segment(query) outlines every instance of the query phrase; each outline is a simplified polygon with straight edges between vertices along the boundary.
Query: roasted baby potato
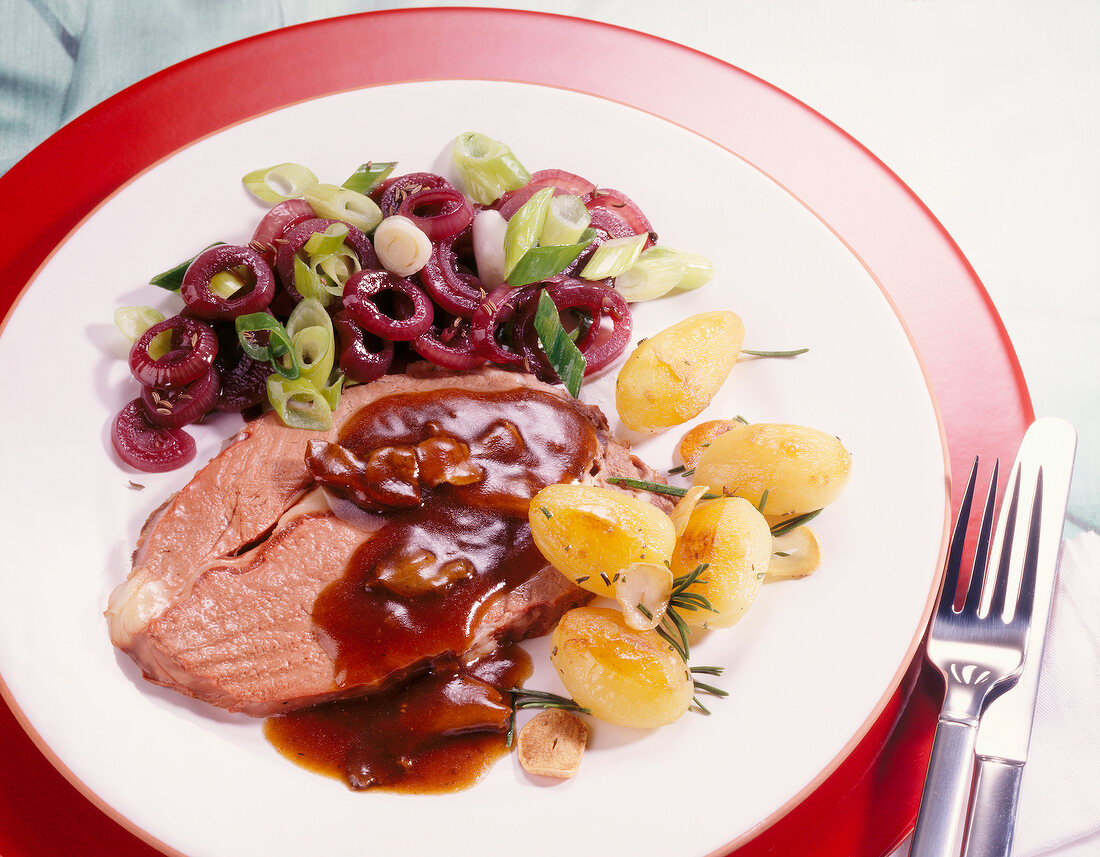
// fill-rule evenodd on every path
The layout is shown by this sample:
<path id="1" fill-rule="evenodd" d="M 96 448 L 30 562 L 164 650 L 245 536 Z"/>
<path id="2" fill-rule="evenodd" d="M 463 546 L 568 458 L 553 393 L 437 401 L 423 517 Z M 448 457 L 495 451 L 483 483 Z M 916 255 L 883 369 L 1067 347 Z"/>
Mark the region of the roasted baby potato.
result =
<path id="1" fill-rule="evenodd" d="M 754 600 L 767 572 L 772 554 L 772 536 L 768 523 L 756 508 L 745 499 L 729 497 L 704 502 L 695 507 L 687 526 L 677 543 L 671 562 L 672 574 L 677 578 L 690 573 L 702 563 L 708 566 L 686 591 L 697 593 L 708 599 L 713 610 L 683 610 L 681 614 L 688 625 L 712 628 L 730 626 L 739 621 Z"/>
<path id="2" fill-rule="evenodd" d="M 711 492 L 745 498 L 770 518 L 785 518 L 818 510 L 834 501 L 845 485 L 851 468 L 852 456 L 838 438 L 820 430 L 796 425 L 755 423 L 734 428 L 714 439 L 699 458 L 692 478 L 695 485 L 707 485 Z"/>
<path id="3" fill-rule="evenodd" d="M 684 662 L 671 646 L 655 631 L 630 629 L 617 609 L 582 607 L 568 611 L 561 619 L 551 638 L 551 660 L 568 692 L 577 703 L 591 710 L 592 715 L 609 723 L 640 728 L 651 728 L 671 723 L 680 717 L 691 704 L 694 692 L 693 679 Z"/>
<path id="4" fill-rule="evenodd" d="M 687 432 L 681 440 L 678 449 L 681 460 L 685 468 L 690 469 L 694 468 L 705 451 L 714 439 L 736 427 L 744 425 L 743 421 L 735 419 L 727 420 L 710 420 L 697 425 Z"/>
<path id="5" fill-rule="evenodd" d="M 548 562 L 580 586 L 599 595 L 613 597 L 617 575 L 635 563 L 668 563 L 675 543 L 675 530 L 669 516 L 651 504 L 622 491 L 578 484 L 556 484 L 543 489 L 530 501 L 529 520 L 535 543 Z"/>
<path id="6" fill-rule="evenodd" d="M 744 337 L 744 324 L 734 312 L 715 311 L 694 315 L 640 342 L 621 369 L 616 381 L 616 405 L 622 423 L 634 431 L 656 432 L 692 419 L 705 409 L 727 378 L 739 354 Z"/>

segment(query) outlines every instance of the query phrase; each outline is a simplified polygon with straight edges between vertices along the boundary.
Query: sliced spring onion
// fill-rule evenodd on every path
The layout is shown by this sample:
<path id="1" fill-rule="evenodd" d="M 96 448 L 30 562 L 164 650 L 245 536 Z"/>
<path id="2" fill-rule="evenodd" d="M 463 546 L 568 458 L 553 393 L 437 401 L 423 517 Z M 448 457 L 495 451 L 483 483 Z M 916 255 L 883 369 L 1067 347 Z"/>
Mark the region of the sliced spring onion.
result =
<path id="1" fill-rule="evenodd" d="M 715 272 L 714 267 L 710 260 L 702 255 L 663 246 L 656 246 L 648 249 L 642 254 L 642 258 L 663 259 L 674 260 L 682 269 L 681 279 L 675 286 L 676 291 L 685 291 L 694 289 L 706 284 L 713 278 Z"/>
<path id="2" fill-rule="evenodd" d="M 575 244 L 579 240 L 590 224 L 590 214 L 579 196 L 568 194 L 562 194 L 553 197 L 550 203 L 543 229 L 538 242 L 542 246 Z"/>
<path id="3" fill-rule="evenodd" d="M 318 179 L 308 168 L 296 163 L 284 163 L 272 167 L 255 170 L 243 177 L 242 182 L 251 193 L 263 201 L 273 204 L 302 196 L 306 187 L 317 183 Z"/>
<path id="4" fill-rule="evenodd" d="M 200 253 L 175 266 L 174 267 L 155 276 L 150 280 L 150 284 L 172 291 L 179 291 L 185 273 L 187 269 Z M 212 247 L 226 243 L 224 242 L 215 242 L 202 250 L 204 252 Z"/>
<path id="5" fill-rule="evenodd" d="M 408 218 L 401 215 L 394 215 L 384 219 L 378 226 L 373 239 L 376 253 L 381 263 L 385 269 L 399 276 L 407 277 L 421 270 L 432 253 L 432 243 L 425 233 Z"/>
<path id="6" fill-rule="evenodd" d="M 504 282 L 504 240 L 507 228 L 507 222 L 499 212 L 491 209 L 476 211 L 472 227 L 472 245 L 479 277 L 487 289 L 492 289 Z"/>
<path id="7" fill-rule="evenodd" d="M 345 223 L 340 222 L 329 224 L 323 232 L 313 232 L 302 248 L 307 255 L 331 255 L 339 250 L 348 234 L 348 228 Z"/>
<path id="8" fill-rule="evenodd" d="M 366 233 L 373 231 L 382 220 L 382 213 L 379 207 L 370 197 L 352 190 L 334 185 L 313 183 L 303 188 L 302 195 L 319 217 L 341 220 Z"/>
<path id="9" fill-rule="evenodd" d="M 343 183 L 342 187 L 361 194 L 368 195 L 380 185 L 395 169 L 397 162 L 377 162 L 369 161 L 358 167 L 354 173 Z"/>
<path id="10" fill-rule="evenodd" d="M 320 326 L 332 330 L 331 318 L 319 301 L 306 299 L 298 303 L 287 319 L 286 328 L 287 335 L 292 339 L 296 334 L 307 327 Z"/>
<path id="11" fill-rule="evenodd" d="M 478 132 L 469 132 L 458 135 L 452 149 L 453 159 L 467 196 L 480 204 L 489 205 L 506 192 L 520 188 L 530 180 L 530 174 L 506 145 Z"/>
<path id="12" fill-rule="evenodd" d="M 214 294 L 226 300 L 239 291 L 245 286 L 245 282 L 232 270 L 226 270 L 215 273 L 211 279 L 209 286 L 209 290 Z"/>
<path id="13" fill-rule="evenodd" d="M 531 247 L 515 266 L 508 278 L 508 282 L 511 286 L 516 287 L 540 281 L 563 271 L 588 245 L 595 237 L 595 230 L 587 230 L 578 243 L 567 245 Z"/>
<path id="14" fill-rule="evenodd" d="M 267 389 L 269 401 L 283 422 L 289 427 L 316 430 L 326 430 L 332 427 L 332 409 L 327 399 L 315 386 L 303 379 L 289 379 L 273 374 L 267 380 Z"/>
<path id="15" fill-rule="evenodd" d="M 632 266 L 639 256 L 648 238 L 647 233 L 608 240 L 599 246 L 580 273 L 581 278 L 595 280 L 616 277 Z"/>
<path id="16" fill-rule="evenodd" d="M 322 275 L 322 284 L 326 291 L 333 296 L 342 297 L 345 284 L 350 277 L 362 268 L 356 255 L 345 248 L 342 251 L 323 257 L 316 261 L 315 267 Z"/>
<path id="17" fill-rule="evenodd" d="M 544 227 L 546 216 L 553 193 L 553 187 L 547 187 L 537 192 L 521 207 L 516 211 L 508 221 L 504 242 L 505 260 L 505 276 L 507 277 L 526 252 L 536 245 Z"/>
<path id="18" fill-rule="evenodd" d="M 343 386 L 347 379 L 342 373 L 330 384 L 320 389 L 321 395 L 329 405 L 331 410 L 335 411 L 338 407 Z"/>
<path id="19" fill-rule="evenodd" d="M 331 296 L 319 274 L 305 261 L 299 257 L 294 258 L 294 287 L 304 298 L 317 300 L 326 305 L 331 302 Z"/>
<path id="20" fill-rule="evenodd" d="M 305 299 L 297 305 L 287 320 L 286 331 L 292 342 L 296 358 L 301 368 L 302 377 L 319 389 L 324 388 L 328 383 L 335 360 L 336 349 L 332 322 L 322 302 L 312 299 Z"/>
<path id="21" fill-rule="evenodd" d="M 300 378 L 301 370 L 296 358 L 291 340 L 282 324 L 272 316 L 264 312 L 258 312 L 237 317 L 234 321 L 235 329 L 242 348 L 253 359 L 262 362 L 269 362 L 276 373 L 289 380 L 294 380 Z"/>
<path id="22" fill-rule="evenodd" d="M 145 306 L 118 307 L 114 313 L 114 322 L 120 331 L 132 342 L 137 340 L 150 327 L 164 320 L 165 316 L 153 307 Z"/>
<path id="23" fill-rule="evenodd" d="M 544 289 L 540 294 L 534 321 L 535 328 L 544 352 L 554 370 L 567 390 L 574 398 L 578 397 L 587 361 L 562 326 L 556 304 Z"/>
<path id="24" fill-rule="evenodd" d="M 292 341 L 296 358 L 301 368 L 301 378 L 319 389 L 326 386 L 333 365 L 335 348 L 332 333 L 321 326 L 310 326 L 300 330 L 293 336 Z"/>
<path id="25" fill-rule="evenodd" d="M 641 254 L 635 263 L 615 278 L 615 288 L 629 303 L 654 299 L 662 296 L 674 289 L 684 276 L 684 266 L 675 254 L 663 253 L 653 254 L 654 247 Z"/>

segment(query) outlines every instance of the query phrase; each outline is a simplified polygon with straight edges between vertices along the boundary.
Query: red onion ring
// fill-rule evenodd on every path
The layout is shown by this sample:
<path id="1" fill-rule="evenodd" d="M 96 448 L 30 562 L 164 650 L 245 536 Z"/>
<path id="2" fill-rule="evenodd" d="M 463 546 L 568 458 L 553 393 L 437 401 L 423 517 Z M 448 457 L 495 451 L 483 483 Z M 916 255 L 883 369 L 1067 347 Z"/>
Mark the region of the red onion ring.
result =
<path id="1" fill-rule="evenodd" d="M 628 304 L 622 295 L 606 287 L 567 277 L 559 276 L 539 284 L 533 284 L 537 290 L 544 287 L 561 313 L 571 309 L 582 309 L 588 313 L 593 322 L 575 343 L 586 359 L 585 376 L 593 374 L 609 364 L 622 353 L 629 341 L 632 325 Z M 543 353 L 534 323 L 537 301 L 527 300 L 515 328 L 528 370 L 546 382 L 555 382 L 559 379 Z M 612 321 L 612 329 L 608 332 L 602 323 L 605 318 Z"/>
<path id="2" fill-rule="evenodd" d="M 592 197 L 585 205 L 593 216 L 598 209 L 604 209 L 614 214 L 629 225 L 632 234 L 641 234 L 648 233 L 655 238 L 653 227 L 641 208 L 628 197 L 620 191 L 608 188 L 601 188 L 594 191 Z"/>
<path id="3" fill-rule="evenodd" d="M 275 267 L 280 283 L 297 304 L 303 298 L 294 286 L 294 258 L 313 234 L 323 232 L 329 226 L 340 221 L 321 218 L 312 218 L 297 223 L 288 229 L 277 244 Z M 345 242 L 353 251 L 363 269 L 377 269 L 382 267 L 370 241 L 358 228 L 346 223 L 348 231 Z"/>
<path id="4" fill-rule="evenodd" d="M 232 365 L 223 365 L 221 391 L 213 409 L 224 412 L 236 412 L 243 411 L 264 401 L 267 393 L 266 381 L 272 370 L 269 363 L 256 361 L 237 346 L 238 358 Z"/>
<path id="5" fill-rule="evenodd" d="M 454 370 L 468 370 L 476 368 L 484 364 L 487 360 L 475 351 L 469 324 L 465 319 L 456 318 L 440 331 L 435 324 L 410 343 L 411 347 L 424 358 L 444 368 Z"/>
<path id="6" fill-rule="evenodd" d="M 218 352 L 218 342 L 214 331 L 207 325 L 197 320 L 183 316 L 174 316 L 148 328 L 132 347 L 129 357 L 129 366 L 134 377 L 144 385 L 160 388 L 178 388 L 186 385 L 205 375 Z M 148 350 L 153 338 L 168 330 L 173 331 L 173 350 L 159 359 L 152 359 Z"/>
<path id="7" fill-rule="evenodd" d="M 377 202 L 385 218 L 397 214 L 404 199 L 408 196 L 427 189 L 454 188 L 445 178 L 433 173 L 420 172 L 408 174 L 394 178 L 387 183 Z"/>
<path id="8" fill-rule="evenodd" d="M 533 172 L 528 183 L 519 189 L 505 193 L 498 202 L 498 209 L 503 217 L 507 220 L 538 191 L 546 187 L 551 187 L 555 189 L 554 195 L 570 194 L 581 197 L 585 202 L 596 188 L 594 183 L 574 174 L 555 169 Z"/>
<path id="9" fill-rule="evenodd" d="M 201 252 L 190 265 L 184 275 L 180 289 L 180 294 L 192 315 L 209 320 L 226 320 L 265 309 L 270 304 L 275 292 L 275 282 L 270 268 L 261 254 L 251 247 L 228 245 L 218 245 Z M 241 266 L 246 267 L 252 275 L 252 284 L 228 299 L 215 295 L 210 288 L 212 279 L 216 274 L 234 269 Z"/>
<path id="10" fill-rule="evenodd" d="M 363 330 L 344 309 L 333 317 L 333 323 L 341 342 L 340 367 L 346 376 L 354 381 L 365 382 L 371 381 L 383 376 L 391 366 L 394 358 L 394 345 L 392 341 L 380 339 L 381 346 L 379 351 L 371 351 L 366 342 Z"/>
<path id="11" fill-rule="evenodd" d="M 454 188 L 428 188 L 405 197 L 401 202 L 398 209 L 399 214 L 408 218 L 433 242 L 455 235 L 471 225 L 474 215 L 473 208 L 463 194 Z"/>
<path id="12" fill-rule="evenodd" d="M 409 341 L 421 335 L 431 327 L 434 315 L 434 308 L 427 295 L 410 280 L 384 270 L 362 270 L 350 277 L 345 287 L 344 309 L 363 330 L 392 341 Z M 387 291 L 405 298 L 408 302 L 402 307 L 400 297 L 395 301 L 393 317 L 385 315 L 373 299 Z"/>
<path id="13" fill-rule="evenodd" d="M 189 434 L 181 429 L 160 428 L 151 424 L 146 418 L 142 401 L 139 397 L 128 403 L 113 420 L 111 434 L 112 445 L 123 462 L 143 472 L 164 472 L 178 468 L 192 460 L 196 453 L 195 442 Z"/>
<path id="14" fill-rule="evenodd" d="M 463 245 L 471 239 L 471 229 L 466 230 L 435 243 L 428 261 L 419 273 L 419 279 L 431 298 L 445 311 L 468 319 L 472 318 L 483 299 L 485 292 L 482 281 L 472 274 L 460 270 L 459 253 L 456 247 L 461 241 Z"/>
<path id="15" fill-rule="evenodd" d="M 256 249 L 270 245 L 274 245 L 277 239 L 281 238 L 291 227 L 303 221 L 317 216 L 310 205 L 303 199 L 290 199 L 279 203 L 270 209 L 260 221 L 253 234 L 250 245 L 258 245 Z"/>
<path id="16" fill-rule="evenodd" d="M 530 286 L 513 289 L 505 284 L 490 293 L 481 303 L 471 319 L 471 339 L 475 353 L 498 365 L 520 367 L 524 366 L 524 357 L 521 351 L 510 351 L 498 340 L 497 333 L 502 326 L 513 323 L 521 314 L 526 304 L 537 291 Z"/>
<path id="17" fill-rule="evenodd" d="M 182 388 L 158 389 L 146 385 L 142 387 L 141 397 L 146 417 L 151 424 L 159 427 L 173 429 L 182 427 L 196 421 L 211 411 L 218 399 L 221 388 L 221 374 L 216 366 L 211 365 L 204 375 Z"/>

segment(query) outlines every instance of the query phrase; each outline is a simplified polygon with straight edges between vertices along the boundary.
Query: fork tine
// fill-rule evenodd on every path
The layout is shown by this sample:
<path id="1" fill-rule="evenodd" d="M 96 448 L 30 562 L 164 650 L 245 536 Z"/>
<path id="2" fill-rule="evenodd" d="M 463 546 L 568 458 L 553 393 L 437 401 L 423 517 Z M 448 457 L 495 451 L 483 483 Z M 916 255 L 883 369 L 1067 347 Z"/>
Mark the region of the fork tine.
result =
<path id="1" fill-rule="evenodd" d="M 1019 505 L 1021 473 L 1017 467 L 1014 487 L 1011 499 L 1007 509 L 1002 512 L 1005 517 L 1004 533 L 995 585 L 990 605 L 988 616 L 1002 618 L 1004 614 L 1007 595 L 1010 559 Z"/>
<path id="2" fill-rule="evenodd" d="M 952 611 L 958 585 L 959 574 L 970 514 L 979 462 L 979 458 L 975 457 L 974 463 L 967 482 L 949 548 L 944 583 L 939 605 L 939 611 Z"/>
<path id="3" fill-rule="evenodd" d="M 1019 595 L 1013 619 L 1013 624 L 1026 624 L 1030 622 L 1035 595 L 1043 499 L 1043 471 L 1041 465 L 1038 470 L 1035 493 L 1033 501 Z"/>
<path id="4" fill-rule="evenodd" d="M 976 615 L 980 606 L 984 579 L 989 556 L 989 548 L 993 524 L 999 474 L 999 459 L 994 465 L 984 511 L 964 608 L 964 611 Z"/>

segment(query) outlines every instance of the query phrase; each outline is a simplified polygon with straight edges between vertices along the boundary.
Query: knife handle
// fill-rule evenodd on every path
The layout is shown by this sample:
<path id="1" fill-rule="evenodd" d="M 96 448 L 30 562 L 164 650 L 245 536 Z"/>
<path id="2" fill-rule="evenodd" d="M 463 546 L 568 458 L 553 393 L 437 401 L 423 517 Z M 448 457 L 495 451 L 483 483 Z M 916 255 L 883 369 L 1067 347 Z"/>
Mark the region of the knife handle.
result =
<path id="1" fill-rule="evenodd" d="M 909 857 L 958 857 L 963 823 L 972 783 L 973 757 L 977 734 L 977 724 L 940 718 L 936 730 Z"/>
<path id="2" fill-rule="evenodd" d="M 964 848 L 964 857 L 1010 857 L 1023 765 L 993 758 L 979 757 Z"/>

